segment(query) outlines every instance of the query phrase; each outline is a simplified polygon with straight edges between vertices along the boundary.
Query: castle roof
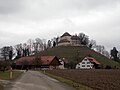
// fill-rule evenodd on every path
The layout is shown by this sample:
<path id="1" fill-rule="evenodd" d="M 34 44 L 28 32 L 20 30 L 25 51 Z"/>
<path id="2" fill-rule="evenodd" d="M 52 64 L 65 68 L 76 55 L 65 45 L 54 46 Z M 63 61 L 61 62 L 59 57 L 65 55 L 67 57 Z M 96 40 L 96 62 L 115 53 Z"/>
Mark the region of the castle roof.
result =
<path id="1" fill-rule="evenodd" d="M 60 37 L 68 36 L 72 36 L 67 32 L 66 32 Z"/>

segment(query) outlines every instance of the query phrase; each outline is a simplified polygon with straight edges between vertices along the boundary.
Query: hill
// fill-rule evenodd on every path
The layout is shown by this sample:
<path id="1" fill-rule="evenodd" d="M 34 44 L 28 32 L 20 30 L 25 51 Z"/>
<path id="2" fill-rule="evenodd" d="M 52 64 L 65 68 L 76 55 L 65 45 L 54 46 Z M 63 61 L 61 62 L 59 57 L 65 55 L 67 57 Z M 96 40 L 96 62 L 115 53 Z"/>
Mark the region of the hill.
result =
<path id="1" fill-rule="evenodd" d="M 96 52 L 93 50 L 92 50 L 89 48 L 85 46 L 76 46 L 78 47 L 74 46 L 60 46 L 58 47 L 50 48 L 50 49 L 40 52 L 39 55 L 53 55 L 63 58 L 63 57 L 69 60 L 75 62 L 79 62 L 76 60 L 80 60 L 79 61 L 83 59 L 84 57 L 89 55 L 93 57 L 98 61 L 99 61 L 104 68 L 108 65 L 112 67 L 117 66 L 119 66 L 119 63 L 109 59 L 106 57 L 97 52 Z"/>

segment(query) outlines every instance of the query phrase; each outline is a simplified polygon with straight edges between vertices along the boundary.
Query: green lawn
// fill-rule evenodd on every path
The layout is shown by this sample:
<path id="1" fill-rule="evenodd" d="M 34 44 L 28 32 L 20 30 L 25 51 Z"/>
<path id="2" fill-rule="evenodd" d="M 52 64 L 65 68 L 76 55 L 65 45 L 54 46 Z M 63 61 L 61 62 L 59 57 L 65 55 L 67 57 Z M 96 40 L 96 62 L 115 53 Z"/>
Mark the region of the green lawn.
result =
<path id="1" fill-rule="evenodd" d="M 0 79 L 7 80 L 9 80 L 10 78 L 10 72 L 9 71 L 5 71 L 5 72 L 0 71 Z M 18 77 L 22 72 L 18 71 L 13 71 L 13 77 L 11 79 L 14 79 Z"/>
<path id="2" fill-rule="evenodd" d="M 16 78 L 20 75 L 21 75 L 22 72 L 20 71 L 13 71 L 13 76 L 14 77 L 10 78 L 10 72 L 9 71 L 5 71 L 5 72 L 0 71 L 0 79 L 5 80 L 11 80 Z M 3 90 L 3 86 L 0 82 L 0 90 Z"/>

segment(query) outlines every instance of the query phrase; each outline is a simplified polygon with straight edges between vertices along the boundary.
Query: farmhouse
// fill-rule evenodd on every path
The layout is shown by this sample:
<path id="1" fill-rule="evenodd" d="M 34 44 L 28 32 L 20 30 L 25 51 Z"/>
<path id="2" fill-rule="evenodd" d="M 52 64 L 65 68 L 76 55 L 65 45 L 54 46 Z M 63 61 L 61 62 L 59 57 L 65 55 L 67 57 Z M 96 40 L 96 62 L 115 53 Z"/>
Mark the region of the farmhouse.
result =
<path id="1" fill-rule="evenodd" d="M 75 35 L 73 36 L 68 33 L 68 32 L 65 32 L 60 38 L 59 43 L 58 41 L 58 46 L 80 46 L 81 45 L 80 42 L 79 37 Z"/>
<path id="2" fill-rule="evenodd" d="M 100 64 L 95 58 L 89 57 L 85 57 L 83 60 L 76 65 L 76 69 L 88 69 L 97 68 L 99 64 L 100 66 Z"/>
<path id="3" fill-rule="evenodd" d="M 59 59 L 55 56 L 36 56 L 38 57 L 32 56 L 26 56 L 28 57 L 23 57 L 18 59 L 16 62 L 16 67 L 23 68 L 29 67 L 30 68 L 37 68 L 35 67 L 40 68 L 53 69 L 57 69 L 60 64 Z"/>

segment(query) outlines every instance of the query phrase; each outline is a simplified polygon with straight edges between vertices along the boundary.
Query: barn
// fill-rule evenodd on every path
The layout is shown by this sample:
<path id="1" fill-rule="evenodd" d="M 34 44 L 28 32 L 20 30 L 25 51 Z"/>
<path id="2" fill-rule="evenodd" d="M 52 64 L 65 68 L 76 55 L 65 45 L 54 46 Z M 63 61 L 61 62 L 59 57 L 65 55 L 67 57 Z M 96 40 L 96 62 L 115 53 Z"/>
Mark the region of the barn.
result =
<path id="1" fill-rule="evenodd" d="M 32 69 L 38 68 L 43 69 L 43 68 L 46 69 L 57 69 L 60 64 L 59 59 L 58 57 L 54 56 L 25 56 L 27 57 L 22 57 L 16 60 L 16 64 L 15 62 L 16 68 L 23 69 L 27 68 Z"/>

